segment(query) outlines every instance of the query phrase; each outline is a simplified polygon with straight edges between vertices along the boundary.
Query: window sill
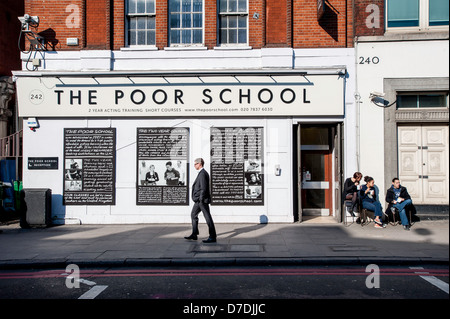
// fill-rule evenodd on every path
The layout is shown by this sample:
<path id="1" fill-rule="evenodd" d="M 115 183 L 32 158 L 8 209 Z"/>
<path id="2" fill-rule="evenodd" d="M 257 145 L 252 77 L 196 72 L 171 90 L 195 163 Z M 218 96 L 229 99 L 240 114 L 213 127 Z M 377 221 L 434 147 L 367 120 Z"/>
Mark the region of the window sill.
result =
<path id="1" fill-rule="evenodd" d="M 242 45 L 229 46 L 225 45 L 226 46 L 220 46 L 214 47 L 214 50 L 219 50 L 217 51 L 224 50 L 252 50 L 252 46 Z"/>
<path id="2" fill-rule="evenodd" d="M 172 46 L 170 47 L 165 47 L 164 50 L 167 51 L 205 51 L 209 49 L 205 46 Z"/>
<path id="3" fill-rule="evenodd" d="M 429 40 L 449 40 L 449 31 L 435 30 L 418 31 L 416 30 L 387 30 L 384 35 L 376 36 L 362 36 L 358 37 L 358 42 L 381 42 L 404 41 L 424 41 Z"/>
<path id="4" fill-rule="evenodd" d="M 155 46 L 132 46 L 130 47 L 123 47 L 119 49 L 122 51 L 156 51 L 159 49 Z"/>

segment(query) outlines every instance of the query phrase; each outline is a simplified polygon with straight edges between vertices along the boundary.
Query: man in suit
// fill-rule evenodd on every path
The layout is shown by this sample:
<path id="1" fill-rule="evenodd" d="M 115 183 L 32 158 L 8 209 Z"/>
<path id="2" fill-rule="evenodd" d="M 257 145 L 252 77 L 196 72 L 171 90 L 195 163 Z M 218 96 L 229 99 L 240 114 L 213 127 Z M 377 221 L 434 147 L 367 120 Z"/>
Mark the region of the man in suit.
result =
<path id="1" fill-rule="evenodd" d="M 192 234 L 184 239 L 192 240 L 196 240 L 199 233 L 198 228 L 198 215 L 201 211 L 204 216 L 208 226 L 209 230 L 209 238 L 202 241 L 205 243 L 212 243 L 216 242 L 216 236 L 217 238 L 215 227 L 210 213 L 209 204 L 211 200 L 210 193 L 209 179 L 209 175 L 203 167 L 204 165 L 204 161 L 202 158 L 198 158 L 193 162 L 195 167 L 199 172 L 197 177 L 193 185 L 192 190 L 192 198 L 195 204 L 194 205 L 191 213 L 192 225 Z"/>

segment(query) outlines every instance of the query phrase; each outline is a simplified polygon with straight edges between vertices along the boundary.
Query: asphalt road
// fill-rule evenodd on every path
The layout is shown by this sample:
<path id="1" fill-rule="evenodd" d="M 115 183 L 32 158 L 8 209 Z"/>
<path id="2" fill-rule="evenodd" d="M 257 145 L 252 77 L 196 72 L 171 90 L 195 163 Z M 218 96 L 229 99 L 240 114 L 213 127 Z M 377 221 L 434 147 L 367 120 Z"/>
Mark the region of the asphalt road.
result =
<path id="1" fill-rule="evenodd" d="M 448 300 L 449 268 L 441 265 L 387 266 L 368 265 L 367 267 L 359 266 L 351 266 L 253 267 L 221 267 L 135 268 L 103 268 L 79 269 L 75 264 L 65 269 L 35 270 L 0 270 L 0 299 L 113 299 L 180 300 L 175 303 L 171 303 L 170 310 L 175 314 L 187 312 L 217 317 L 221 314 L 232 315 L 241 314 L 256 317 L 260 317 L 270 312 L 273 305 L 271 300 L 278 299 L 290 301 L 302 299 L 372 299 L 439 299 Z"/>

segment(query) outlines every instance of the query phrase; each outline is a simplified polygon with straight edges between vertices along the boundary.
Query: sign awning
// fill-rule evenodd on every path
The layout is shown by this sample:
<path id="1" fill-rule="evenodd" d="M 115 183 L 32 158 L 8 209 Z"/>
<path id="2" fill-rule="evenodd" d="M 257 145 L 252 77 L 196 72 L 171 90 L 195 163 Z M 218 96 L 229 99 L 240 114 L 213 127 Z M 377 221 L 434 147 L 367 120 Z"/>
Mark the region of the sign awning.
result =
<path id="1" fill-rule="evenodd" d="M 344 116 L 344 80 L 340 74 L 310 75 L 297 73 L 290 75 L 271 75 L 249 74 L 228 75 L 210 74 L 194 76 L 100 76 L 64 76 L 21 76 L 17 78 L 17 86 L 20 117 L 184 117 L 226 116 L 230 117 L 247 116 Z"/>

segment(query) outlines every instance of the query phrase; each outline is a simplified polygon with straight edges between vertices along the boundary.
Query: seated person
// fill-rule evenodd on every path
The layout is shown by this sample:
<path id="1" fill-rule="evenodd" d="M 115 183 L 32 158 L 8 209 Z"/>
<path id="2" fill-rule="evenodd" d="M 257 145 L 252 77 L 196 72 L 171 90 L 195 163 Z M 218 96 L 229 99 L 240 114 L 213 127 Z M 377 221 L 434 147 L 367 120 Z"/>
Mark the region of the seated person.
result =
<path id="1" fill-rule="evenodd" d="M 352 203 L 349 211 L 352 216 L 354 216 L 353 212 L 356 205 L 357 199 L 357 194 L 358 188 L 360 181 L 362 178 L 362 174 L 359 172 L 355 172 L 352 177 L 347 178 L 344 183 L 343 197 L 343 201 L 347 200 L 351 200 Z"/>
<path id="2" fill-rule="evenodd" d="M 410 224 L 407 217 L 405 208 L 410 205 L 412 205 L 412 201 L 410 196 L 406 188 L 400 185 L 400 181 L 397 177 L 392 180 L 392 186 L 387 190 L 386 197 L 386 201 L 389 205 L 387 210 L 391 210 L 394 215 L 397 209 L 399 213 L 402 225 L 405 230 L 410 230 Z"/>
<path id="3" fill-rule="evenodd" d="M 367 183 L 361 187 L 360 194 L 361 199 L 363 208 L 372 211 L 374 211 L 375 215 L 375 219 L 374 220 L 375 224 L 375 228 L 383 228 L 382 217 L 382 206 L 378 199 L 378 194 L 375 187 L 374 179 L 369 176 L 365 176 L 364 181 Z"/>

